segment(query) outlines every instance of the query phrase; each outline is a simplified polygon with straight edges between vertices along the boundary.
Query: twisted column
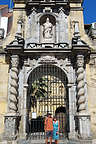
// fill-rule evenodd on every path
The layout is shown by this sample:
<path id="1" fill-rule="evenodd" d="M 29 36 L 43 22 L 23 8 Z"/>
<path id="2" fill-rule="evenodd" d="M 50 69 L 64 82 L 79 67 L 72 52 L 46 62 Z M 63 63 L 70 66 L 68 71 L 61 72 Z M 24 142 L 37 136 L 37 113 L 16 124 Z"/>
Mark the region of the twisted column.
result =
<path id="1" fill-rule="evenodd" d="M 10 78 L 11 76 L 10 81 L 10 88 L 9 93 L 10 91 L 9 102 L 9 106 L 8 104 L 9 108 L 9 112 L 12 113 L 16 113 L 18 109 L 17 105 L 18 101 L 17 96 L 18 98 L 18 71 L 19 57 L 17 55 L 13 55 L 11 58 L 11 67 Z"/>
<path id="2" fill-rule="evenodd" d="M 86 102 L 85 94 L 85 90 L 84 86 L 85 88 L 84 75 L 84 56 L 82 55 L 78 55 L 77 58 L 77 98 L 78 108 L 78 112 L 85 112 L 86 108 Z"/>

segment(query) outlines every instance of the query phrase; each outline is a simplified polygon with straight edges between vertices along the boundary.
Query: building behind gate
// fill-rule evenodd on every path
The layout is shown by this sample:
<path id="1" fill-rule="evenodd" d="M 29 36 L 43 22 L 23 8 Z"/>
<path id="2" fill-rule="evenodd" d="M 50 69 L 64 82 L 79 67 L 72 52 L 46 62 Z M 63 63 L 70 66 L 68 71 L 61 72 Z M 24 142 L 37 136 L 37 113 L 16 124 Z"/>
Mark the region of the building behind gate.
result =
<path id="1" fill-rule="evenodd" d="M 0 81 L 0 103 L 1 107 L 0 114 L 0 121 L 2 125 L 0 129 L 1 141 L 5 140 L 12 143 L 14 140 L 17 143 L 29 142 L 32 143 L 42 143 L 45 138 L 44 125 L 44 119 L 50 111 L 53 117 L 55 115 L 60 122 L 60 139 L 63 143 L 65 140 L 69 141 L 74 141 L 74 143 L 92 143 L 92 139 L 96 137 L 95 130 L 96 132 L 96 104 L 95 100 L 96 82 L 96 73 L 95 68 L 96 62 L 96 24 L 94 23 L 91 25 L 84 25 L 83 20 L 83 15 L 82 0 L 21 0 L 14 0 L 13 19 L 13 24 L 10 35 L 4 40 L 3 39 L 2 49 L 0 53 L 0 72 L 1 76 Z"/>

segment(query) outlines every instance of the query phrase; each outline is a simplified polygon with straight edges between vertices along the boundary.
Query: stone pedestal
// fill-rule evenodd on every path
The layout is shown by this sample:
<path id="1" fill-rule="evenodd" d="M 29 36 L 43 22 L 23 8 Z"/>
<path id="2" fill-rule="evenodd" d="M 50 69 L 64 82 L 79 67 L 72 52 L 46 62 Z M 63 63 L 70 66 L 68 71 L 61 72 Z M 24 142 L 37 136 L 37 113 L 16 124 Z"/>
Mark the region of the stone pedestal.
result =
<path id="1" fill-rule="evenodd" d="M 78 114 L 80 115 L 76 115 L 76 117 L 75 117 L 77 121 L 78 127 L 77 125 L 78 129 L 78 136 L 83 139 L 91 139 L 91 135 L 90 126 L 90 115 L 82 114 Z"/>
<path id="2" fill-rule="evenodd" d="M 4 139 L 9 140 L 7 141 L 14 140 L 18 137 L 17 136 L 18 129 L 20 118 L 19 114 L 10 114 L 12 113 L 8 114 L 5 116 L 5 128 Z"/>

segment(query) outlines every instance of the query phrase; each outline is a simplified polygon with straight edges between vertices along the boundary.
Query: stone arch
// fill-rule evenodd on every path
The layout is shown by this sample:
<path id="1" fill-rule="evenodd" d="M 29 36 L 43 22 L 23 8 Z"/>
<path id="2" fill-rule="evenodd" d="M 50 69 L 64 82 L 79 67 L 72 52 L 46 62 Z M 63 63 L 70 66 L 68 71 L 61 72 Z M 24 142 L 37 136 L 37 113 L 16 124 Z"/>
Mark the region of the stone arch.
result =
<path id="1" fill-rule="evenodd" d="M 41 16 L 39 20 L 41 26 L 43 22 L 44 23 L 45 22 L 47 17 L 50 18 L 50 23 L 51 21 L 54 26 L 56 23 L 56 19 L 54 15 L 49 14 L 45 14 Z"/>
<path id="2" fill-rule="evenodd" d="M 28 82 L 28 79 L 30 79 L 31 74 L 34 73 L 36 69 L 39 69 L 40 67 L 44 67 L 45 69 L 46 65 L 42 65 L 42 64 L 38 65 L 34 69 L 31 69 L 31 71 L 29 72 L 29 74 L 28 74 L 28 79 L 27 79 L 27 82 Z M 61 69 L 59 66 L 56 65 L 50 65 L 51 67 L 53 67 L 53 68 L 56 67 L 57 69 L 60 69 L 64 73 L 64 75 L 66 78 L 68 83 L 68 79 L 66 74 L 65 71 Z M 36 77 L 36 78 L 40 77 L 42 75 L 42 73 L 40 73 L 38 74 L 38 77 Z M 61 78 L 61 75 L 60 75 L 60 78 Z M 35 76 L 34 79 L 35 79 Z M 48 64 L 49 65 L 49 64 Z M 42 72 L 42 71 L 41 71 Z M 50 73 L 51 74 L 51 73 Z"/>
<path id="3" fill-rule="evenodd" d="M 42 13 L 44 14 L 40 14 L 38 18 L 39 24 L 41 22 L 42 18 L 43 18 L 47 16 L 54 17 L 52 18 L 56 21 L 53 21 L 56 23 L 58 16 L 58 15 L 51 13 Z"/>
<path id="4" fill-rule="evenodd" d="M 66 108 L 64 107 L 58 107 L 55 112 L 55 114 L 59 113 L 60 112 L 66 113 Z"/>
<path id="5" fill-rule="evenodd" d="M 70 77 L 72 76 L 73 78 L 73 71 L 72 71 L 70 66 L 71 75 L 68 70 L 70 69 L 68 68 L 70 67 L 66 66 L 68 62 L 65 58 L 64 60 L 62 59 L 58 59 L 53 56 L 45 55 L 47 56 L 43 56 L 41 57 L 37 60 L 34 59 L 30 62 L 33 63 L 34 63 L 34 65 L 30 65 L 29 69 L 27 69 L 26 74 L 26 78 L 25 83 L 27 83 L 29 76 L 32 72 L 33 70 L 40 66 L 44 65 L 44 63 L 47 64 L 51 63 L 50 64 L 57 67 L 62 70 L 65 74 L 68 80 L 68 84 L 70 81 Z M 47 61 L 47 63 L 43 62 L 46 61 Z"/>
<path id="6" fill-rule="evenodd" d="M 68 109 L 67 113 L 68 121 L 67 121 L 68 126 L 67 135 L 71 128 L 72 129 L 73 129 L 75 125 L 74 116 L 75 115 L 71 115 L 69 112 L 70 110 L 73 114 L 74 110 L 73 105 L 74 105 L 76 100 L 75 97 L 75 93 L 74 88 L 75 90 L 74 81 L 75 81 L 74 76 L 74 72 L 70 62 L 68 59 L 68 58 L 65 57 L 64 59 L 59 59 L 53 56 L 45 55 L 47 56 L 42 56 L 37 59 L 37 60 L 35 59 L 29 60 L 30 64 L 28 69 L 28 67 L 26 68 L 25 81 L 26 93 L 27 91 L 28 93 L 29 86 L 28 88 L 29 83 L 28 85 L 28 80 L 31 80 L 30 78 L 31 78 L 32 73 L 35 73 L 35 70 L 43 66 L 50 65 L 56 68 L 61 70 L 63 74 L 62 76 L 64 79 L 64 75 L 66 78 L 66 82 L 67 94 L 67 98 L 68 102 L 66 103 L 68 104 L 67 107 L 68 107 L 67 111 Z M 26 97 L 27 102 L 29 98 L 29 102 L 30 100 L 30 95 L 29 97 L 27 93 L 25 94 L 27 95 L 24 94 Z M 39 75 L 41 73 L 38 73 L 38 77 Z M 72 107 L 71 104 L 71 103 L 73 103 Z M 26 108 L 27 110 L 27 106 L 26 104 Z M 30 81 L 31 84 L 32 81 Z M 69 120 L 72 119 L 72 121 Z M 71 122 L 72 124 L 72 125 L 70 124 Z M 27 84 L 27 88 L 26 86 Z M 74 100 L 74 104 L 73 102 Z"/>
<path id="7" fill-rule="evenodd" d="M 62 133 L 67 136 L 68 130 L 67 132 L 68 128 L 69 125 L 67 124 L 69 123 L 67 115 L 68 115 L 67 112 L 67 111 L 66 107 L 62 106 L 60 107 L 58 107 L 55 112 L 55 115 L 58 120 L 59 120 L 60 126 L 60 132 L 64 132 Z"/>
<path id="8" fill-rule="evenodd" d="M 41 77 L 45 75 L 47 73 L 48 67 L 51 67 L 49 69 L 54 69 L 55 68 L 59 71 L 61 71 L 59 72 L 63 74 L 57 75 L 59 74 L 55 72 L 55 74 L 51 73 L 53 72 L 49 70 L 48 73 L 48 74 L 52 76 L 53 75 L 57 77 L 59 76 L 59 79 L 61 79 L 63 84 L 64 84 L 66 91 L 67 97 L 68 95 L 68 88 L 67 87 L 68 83 L 68 79 L 67 75 L 63 69 L 61 69 L 58 65 L 54 65 L 50 64 L 52 65 L 47 64 L 43 65 L 42 64 L 38 65 L 35 65 L 37 66 L 33 68 L 35 69 L 31 69 L 30 73 L 28 75 L 27 83 L 30 87 L 30 84 L 36 80 L 37 80 Z M 36 75 L 36 71 L 38 71 L 38 75 Z M 46 70 L 46 66 L 48 66 L 47 68 Z M 45 68 L 45 73 L 44 71 Z"/>
<path id="9" fill-rule="evenodd" d="M 31 68 L 27 71 L 26 80 L 26 84 L 28 81 L 29 77 L 32 72 L 33 71 L 35 71 L 33 70 L 39 67 L 43 65 L 42 64 L 38 64 L 38 62 L 33 68 L 29 67 Z M 59 63 L 53 65 L 52 63 L 52 66 L 54 66 L 62 70 L 65 74 L 67 78 L 68 82 L 69 83 L 70 76 L 69 78 L 68 72 L 66 68 L 67 67 L 61 67 L 57 64 Z"/>
<path id="10" fill-rule="evenodd" d="M 43 114 L 46 114 L 47 113 L 47 110 L 50 110 L 51 109 L 52 111 L 51 111 L 53 116 L 55 114 L 55 109 L 56 109 L 56 107 L 59 105 L 62 106 L 62 105 L 66 105 L 67 108 L 66 109 L 68 109 L 68 107 L 67 107 L 66 103 L 68 103 L 69 100 L 68 100 L 70 98 L 68 97 L 68 87 L 67 87 L 67 84 L 68 84 L 68 79 L 65 73 L 64 73 L 64 71 L 60 68 L 58 66 L 55 65 L 52 65 L 52 64 L 43 64 L 43 65 L 40 65 L 36 67 L 34 69 L 30 71 L 30 73 L 27 80 L 27 84 L 28 84 L 27 99 L 28 102 L 27 102 L 27 108 L 30 111 L 28 112 L 28 116 L 29 118 L 28 119 L 30 119 L 30 116 L 32 112 L 36 111 L 37 114 L 37 116 L 42 116 L 43 115 L 43 117 L 45 116 Z M 41 101 L 39 101 L 39 99 L 37 98 L 36 102 L 37 104 L 35 105 L 36 107 L 35 109 L 34 106 L 33 107 L 31 107 L 32 105 L 29 105 L 29 102 L 31 98 L 31 87 L 33 82 L 34 83 L 35 82 L 36 83 L 36 79 L 38 81 L 39 78 L 42 78 L 42 77 L 47 75 L 48 76 L 47 78 L 49 77 L 49 80 L 48 81 L 50 81 L 48 86 L 50 87 L 49 90 L 47 91 L 48 92 L 48 98 L 44 97 L 44 99 L 41 99 Z M 51 104 L 52 106 L 50 106 L 50 109 L 48 105 L 46 105 L 46 102 L 48 102 L 48 104 L 50 104 L 50 101 L 52 97 L 55 100 L 51 101 Z M 41 108 L 41 102 L 44 107 L 44 103 L 45 103 L 45 108 L 43 109 L 44 111 L 42 112 L 42 108 Z M 51 94 L 49 94 L 50 91 L 49 90 L 51 90 L 52 91 L 53 90 L 54 92 L 52 92 Z M 56 82 L 54 83 L 54 80 L 57 78 Z M 41 111 L 42 113 L 41 113 L 42 115 L 39 115 L 40 113 L 39 111 Z M 51 85 L 52 82 L 52 80 L 54 84 Z M 54 93 L 56 91 L 56 93 L 54 97 Z M 69 117 L 68 113 L 67 113 L 67 116 Z M 62 92 L 61 92 L 61 88 L 62 88 Z M 52 79 L 52 77 L 55 77 Z M 57 102 L 54 102 L 54 101 L 57 101 Z M 61 134 L 63 131 L 61 131 Z M 53 88 L 51 86 L 53 86 Z M 28 105 L 30 106 L 28 107 Z M 52 107 L 54 107 L 53 109 Z M 47 107 L 48 109 L 46 109 Z M 38 73 L 36 74 L 36 73 Z M 61 86 L 63 86 L 61 87 Z M 55 90 L 55 89 L 57 89 Z M 50 95 L 52 95 L 50 96 Z M 65 97 L 67 97 L 65 98 Z M 48 100 L 48 99 L 50 99 Z M 40 107 L 38 108 L 38 107 Z M 40 110 L 38 111 L 38 110 Z M 27 123 L 29 123 L 27 122 Z M 52 89 L 51 89 L 52 88 Z M 60 88 L 60 89 L 59 88 Z M 66 101 L 66 102 L 65 101 Z M 31 119 L 32 120 L 32 119 Z M 32 128 L 32 127 L 31 128 Z"/>

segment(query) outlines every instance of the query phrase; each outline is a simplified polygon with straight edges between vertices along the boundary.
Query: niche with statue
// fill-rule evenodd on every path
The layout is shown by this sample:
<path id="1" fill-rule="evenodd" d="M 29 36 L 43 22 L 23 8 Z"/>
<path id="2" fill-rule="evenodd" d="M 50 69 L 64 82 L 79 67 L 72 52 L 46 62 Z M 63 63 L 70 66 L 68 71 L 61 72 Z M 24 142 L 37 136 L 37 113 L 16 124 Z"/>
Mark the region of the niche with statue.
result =
<path id="1" fill-rule="evenodd" d="M 56 39 L 56 22 L 55 18 L 51 15 L 46 15 L 42 17 L 41 16 L 40 23 L 40 42 L 43 43 L 55 43 Z"/>

